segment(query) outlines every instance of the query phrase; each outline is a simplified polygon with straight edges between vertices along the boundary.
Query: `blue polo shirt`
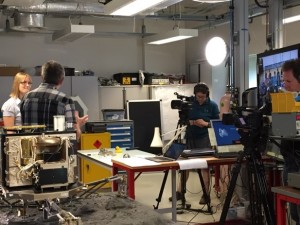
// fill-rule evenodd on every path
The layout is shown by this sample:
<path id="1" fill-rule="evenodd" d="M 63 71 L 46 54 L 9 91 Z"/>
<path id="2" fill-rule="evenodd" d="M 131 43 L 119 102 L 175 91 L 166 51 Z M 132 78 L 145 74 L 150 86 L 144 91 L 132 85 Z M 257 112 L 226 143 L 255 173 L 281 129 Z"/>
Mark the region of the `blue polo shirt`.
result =
<path id="1" fill-rule="evenodd" d="M 219 119 L 219 113 L 218 105 L 213 101 L 209 99 L 211 98 L 207 98 L 205 102 L 201 105 L 199 103 L 196 99 L 192 104 L 192 108 L 189 113 L 189 120 L 193 120 L 202 119 L 207 122 L 208 122 L 212 119 Z M 193 125 L 190 126 L 190 131 L 193 137 L 193 138 L 200 139 L 208 135 L 208 128 L 206 127 L 200 127 Z"/>

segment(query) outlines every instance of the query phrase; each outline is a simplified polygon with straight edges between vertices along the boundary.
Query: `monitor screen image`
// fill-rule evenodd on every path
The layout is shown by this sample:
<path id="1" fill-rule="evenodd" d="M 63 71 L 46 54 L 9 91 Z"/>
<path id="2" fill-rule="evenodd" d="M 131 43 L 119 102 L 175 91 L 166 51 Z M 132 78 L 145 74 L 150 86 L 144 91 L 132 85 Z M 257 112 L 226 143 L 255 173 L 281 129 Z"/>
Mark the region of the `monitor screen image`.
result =
<path id="1" fill-rule="evenodd" d="M 218 146 L 232 145 L 236 144 L 240 144 L 240 136 L 237 129 L 234 125 L 227 125 L 223 124 L 221 120 L 212 120 L 212 126 L 215 134 L 217 145 Z"/>
<path id="2" fill-rule="evenodd" d="M 257 55 L 257 83 L 258 91 L 257 95 L 258 99 L 258 108 L 262 107 L 266 103 L 270 102 L 270 93 L 276 93 L 280 91 L 280 90 L 284 88 L 284 83 L 282 77 L 282 70 L 281 68 L 284 62 L 293 59 L 299 58 L 299 44 L 295 45 L 277 49 L 268 51 Z"/>

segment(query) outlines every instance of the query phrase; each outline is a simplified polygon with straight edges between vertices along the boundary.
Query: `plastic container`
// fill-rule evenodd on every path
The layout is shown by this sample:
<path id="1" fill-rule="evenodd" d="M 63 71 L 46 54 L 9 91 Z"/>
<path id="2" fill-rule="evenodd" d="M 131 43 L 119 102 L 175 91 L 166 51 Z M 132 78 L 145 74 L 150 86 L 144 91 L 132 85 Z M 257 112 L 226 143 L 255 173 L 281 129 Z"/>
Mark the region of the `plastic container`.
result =
<path id="1" fill-rule="evenodd" d="M 112 120 L 124 120 L 125 116 L 125 110 L 123 109 L 104 109 L 102 110 L 103 116 L 103 120 L 107 121 Z"/>

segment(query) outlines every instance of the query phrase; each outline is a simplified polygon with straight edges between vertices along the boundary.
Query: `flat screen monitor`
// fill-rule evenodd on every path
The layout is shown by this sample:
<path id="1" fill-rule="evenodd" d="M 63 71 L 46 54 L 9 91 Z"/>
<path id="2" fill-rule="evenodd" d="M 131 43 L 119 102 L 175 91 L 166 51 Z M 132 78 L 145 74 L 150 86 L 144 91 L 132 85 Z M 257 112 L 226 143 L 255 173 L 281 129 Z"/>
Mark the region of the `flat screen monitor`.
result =
<path id="1" fill-rule="evenodd" d="M 258 102 L 258 108 L 260 108 L 267 103 L 271 103 L 270 93 L 275 93 L 279 92 L 281 88 L 284 88 L 284 83 L 282 77 L 282 70 L 281 68 L 284 62 L 293 59 L 299 58 L 299 52 L 300 44 L 296 44 L 298 45 L 294 45 L 274 50 L 267 51 L 263 53 L 257 55 L 257 84 L 258 90 L 257 94 Z"/>

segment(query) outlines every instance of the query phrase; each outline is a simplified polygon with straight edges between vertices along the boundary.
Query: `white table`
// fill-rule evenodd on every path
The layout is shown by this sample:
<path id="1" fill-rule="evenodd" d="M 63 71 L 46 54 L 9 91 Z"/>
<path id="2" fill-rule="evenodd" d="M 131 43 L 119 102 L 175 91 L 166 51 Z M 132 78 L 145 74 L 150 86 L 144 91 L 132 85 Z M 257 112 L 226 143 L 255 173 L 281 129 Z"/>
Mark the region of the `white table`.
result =
<path id="1" fill-rule="evenodd" d="M 152 156 L 156 156 L 155 155 L 150 153 L 139 150 L 127 150 L 122 148 L 122 153 L 115 153 L 115 149 L 113 148 L 109 148 L 111 149 L 106 149 L 108 150 L 114 154 L 115 155 L 108 155 L 104 156 L 98 153 L 101 151 L 99 149 L 85 150 L 79 150 L 77 151 L 78 155 L 78 157 L 84 159 L 89 160 L 104 168 L 109 169 L 113 168 L 112 167 L 112 161 L 110 160 L 114 159 L 123 158 L 124 155 L 127 154 L 132 158 L 134 157 L 143 158 Z"/>
<path id="2" fill-rule="evenodd" d="M 176 168 L 168 166 L 166 167 L 160 167 L 161 163 L 156 163 L 142 158 L 156 155 L 150 153 L 138 150 L 128 150 L 122 149 L 122 153 L 118 153 L 112 156 L 104 156 L 100 154 L 98 148 L 93 150 L 81 150 L 77 151 L 78 157 L 87 160 L 89 160 L 104 168 L 112 170 L 113 166 L 112 160 L 121 161 L 122 163 L 124 154 L 129 154 L 130 158 L 123 159 L 126 161 L 135 161 L 134 165 L 140 168 L 142 165 L 142 168 L 147 167 L 151 168 L 149 171 L 161 171 L 166 169 L 171 170 L 172 204 L 172 208 L 162 209 L 157 209 L 158 211 L 163 213 L 166 212 L 172 212 L 172 220 L 176 222 L 176 212 L 177 214 L 176 207 L 176 171 L 178 168 L 178 164 Z M 130 188 L 129 189 L 129 196 L 133 199 L 135 198 L 134 193 L 134 184 L 129 184 Z M 128 183 L 134 183 L 135 179 L 131 176 L 128 177 L 133 179 Z M 140 173 L 148 171 L 143 169 L 144 170 L 139 171 Z M 114 149 L 108 149 L 113 152 L 114 152 Z M 112 188 L 116 188 L 113 185 Z M 115 175 L 113 171 L 111 172 Z M 129 171 L 130 175 L 132 173 Z"/>

